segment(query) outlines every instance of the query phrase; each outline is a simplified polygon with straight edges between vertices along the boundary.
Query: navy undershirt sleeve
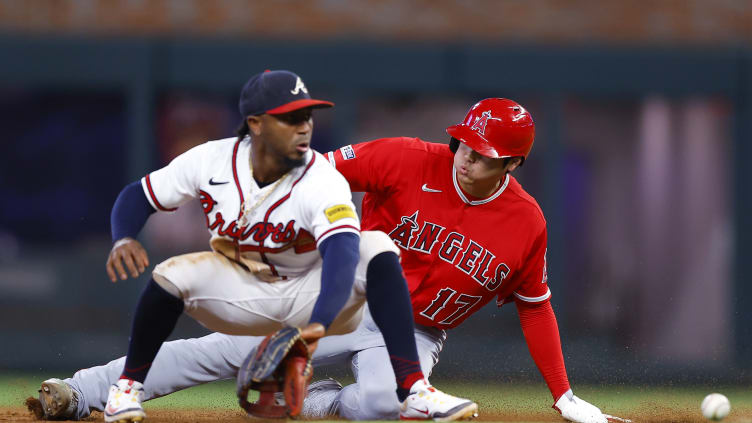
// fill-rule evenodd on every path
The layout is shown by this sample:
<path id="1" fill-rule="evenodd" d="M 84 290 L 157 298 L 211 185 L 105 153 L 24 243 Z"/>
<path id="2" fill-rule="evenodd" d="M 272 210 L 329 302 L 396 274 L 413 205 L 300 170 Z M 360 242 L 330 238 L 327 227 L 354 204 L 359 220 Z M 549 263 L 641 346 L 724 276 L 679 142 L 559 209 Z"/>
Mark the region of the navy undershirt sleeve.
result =
<path id="1" fill-rule="evenodd" d="M 309 323 L 320 323 L 328 328 L 345 304 L 350 296 L 355 275 L 355 271 L 359 260 L 359 250 L 360 236 L 354 233 L 348 232 L 332 235 L 321 243 L 319 250 L 323 260 L 321 279 L 321 290 L 313 309 Z"/>
<path id="2" fill-rule="evenodd" d="M 124 188 L 120 193 L 114 204 L 111 214 L 111 230 L 113 243 L 125 237 L 135 238 L 143 227 L 149 216 L 156 211 L 148 201 L 139 181 L 135 181 Z"/>

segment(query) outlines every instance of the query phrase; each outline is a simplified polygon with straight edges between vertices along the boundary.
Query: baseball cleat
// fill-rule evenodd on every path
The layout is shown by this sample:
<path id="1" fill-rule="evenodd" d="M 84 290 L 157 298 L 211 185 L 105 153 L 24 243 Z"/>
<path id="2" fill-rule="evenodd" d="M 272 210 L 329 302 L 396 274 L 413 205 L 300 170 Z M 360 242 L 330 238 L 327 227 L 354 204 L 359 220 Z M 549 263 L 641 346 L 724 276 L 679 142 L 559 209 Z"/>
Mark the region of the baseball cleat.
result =
<path id="1" fill-rule="evenodd" d="M 62 380 L 56 378 L 52 378 L 42 382 L 39 392 L 39 400 L 41 404 L 45 420 L 65 420 L 73 418 L 77 409 L 79 398 L 79 393 L 71 388 L 69 385 Z"/>
<path id="2" fill-rule="evenodd" d="M 477 404 L 467 399 L 457 397 L 444 393 L 430 385 L 425 378 L 415 382 L 411 388 L 410 393 L 400 406 L 400 420 L 421 420 L 450 421 L 466 419 L 477 417 Z"/>
<path id="3" fill-rule="evenodd" d="M 139 382 L 127 379 L 121 379 L 110 387 L 108 398 L 104 412 L 104 421 L 110 423 L 121 423 L 140 422 L 144 420 L 146 416 L 141 404 L 144 395 L 143 384 Z"/>
<path id="4" fill-rule="evenodd" d="M 613 423 L 632 423 L 632 420 L 630 419 L 618 417 L 606 414 L 604 414 L 604 417 L 606 417 L 607 421 Z"/>

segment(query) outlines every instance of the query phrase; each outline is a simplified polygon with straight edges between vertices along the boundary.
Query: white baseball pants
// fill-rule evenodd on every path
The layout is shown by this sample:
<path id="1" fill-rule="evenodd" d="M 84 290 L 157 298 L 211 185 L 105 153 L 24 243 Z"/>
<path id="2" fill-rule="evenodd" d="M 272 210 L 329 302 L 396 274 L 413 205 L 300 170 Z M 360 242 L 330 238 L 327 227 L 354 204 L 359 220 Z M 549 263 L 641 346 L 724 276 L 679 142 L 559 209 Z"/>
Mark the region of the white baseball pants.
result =
<path id="1" fill-rule="evenodd" d="M 154 280 L 167 290 L 182 299 L 185 305 L 184 311 L 210 330 L 235 335 L 266 335 L 286 326 L 302 327 L 308 323 L 321 287 L 321 259 L 308 273 L 301 276 L 274 282 L 265 282 L 235 262 L 218 253 L 210 251 L 186 254 L 170 258 L 156 266 L 153 272 Z M 399 254 L 398 249 L 387 235 L 378 231 L 363 231 L 360 240 L 360 260 L 357 266 L 351 294 L 343 308 L 329 327 L 327 333 L 332 335 L 352 332 L 361 321 L 366 298 L 366 270 L 371 259 L 379 253 L 390 251 Z"/>

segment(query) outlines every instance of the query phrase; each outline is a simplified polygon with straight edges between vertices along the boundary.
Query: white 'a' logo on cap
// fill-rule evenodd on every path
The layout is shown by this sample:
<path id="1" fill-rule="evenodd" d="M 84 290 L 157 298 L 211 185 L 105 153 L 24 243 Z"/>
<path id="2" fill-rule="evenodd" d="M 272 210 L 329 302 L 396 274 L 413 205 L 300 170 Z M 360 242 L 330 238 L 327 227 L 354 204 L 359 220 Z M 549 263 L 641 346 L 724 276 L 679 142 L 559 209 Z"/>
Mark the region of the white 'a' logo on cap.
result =
<path id="1" fill-rule="evenodd" d="M 294 89 L 290 91 L 292 95 L 297 95 L 302 91 L 308 95 L 308 91 L 300 77 L 298 77 Z"/>
<path id="2" fill-rule="evenodd" d="M 485 131 L 487 123 L 489 119 L 494 119 L 489 111 L 484 111 L 476 120 L 470 128 L 479 132 L 480 134 L 485 135 Z"/>

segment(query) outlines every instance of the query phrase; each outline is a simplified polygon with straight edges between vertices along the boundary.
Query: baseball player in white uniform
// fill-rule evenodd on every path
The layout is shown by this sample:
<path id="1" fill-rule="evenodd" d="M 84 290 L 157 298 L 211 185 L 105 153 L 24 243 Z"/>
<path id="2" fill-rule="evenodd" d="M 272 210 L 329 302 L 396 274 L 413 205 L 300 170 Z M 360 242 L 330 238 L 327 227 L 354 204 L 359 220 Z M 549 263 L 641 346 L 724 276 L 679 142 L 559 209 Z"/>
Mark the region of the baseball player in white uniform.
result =
<path id="1" fill-rule="evenodd" d="M 352 332 L 362 320 L 365 302 L 369 304 L 374 323 L 381 329 L 393 369 L 402 418 L 454 420 L 474 415 L 478 406 L 471 401 L 446 394 L 430 386 L 421 369 L 414 337 L 414 326 L 407 287 L 398 262 L 398 250 L 384 232 L 361 232 L 347 182 L 321 155 L 309 148 L 313 126 L 312 109 L 333 106 L 330 102 L 311 99 L 301 78 L 289 71 L 268 71 L 252 76 L 241 92 L 240 111 L 244 119 L 237 138 L 206 142 L 175 158 L 170 164 L 125 187 L 113 207 L 111 219 L 114 245 L 106 266 L 112 282 L 142 273 L 148 265 L 147 253 L 134 238 L 154 210 L 170 212 L 191 199 L 200 199 L 211 236 L 212 251 L 175 256 L 156 266 L 152 278 L 142 293 L 134 314 L 128 350 L 118 379 L 110 388 L 103 414 L 106 422 L 141 421 L 146 417 L 141 404 L 146 392 L 158 393 L 161 387 L 150 388 L 149 369 L 163 367 L 174 372 L 173 366 L 154 359 L 183 310 L 211 330 L 234 335 L 266 335 L 285 326 L 299 327 L 311 351 L 315 351 L 320 337 Z M 62 406 L 55 385 L 43 384 L 40 397 L 47 416 Z M 237 354 L 244 357 L 251 350 L 243 344 Z"/>

